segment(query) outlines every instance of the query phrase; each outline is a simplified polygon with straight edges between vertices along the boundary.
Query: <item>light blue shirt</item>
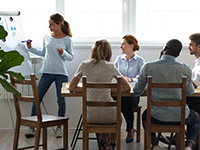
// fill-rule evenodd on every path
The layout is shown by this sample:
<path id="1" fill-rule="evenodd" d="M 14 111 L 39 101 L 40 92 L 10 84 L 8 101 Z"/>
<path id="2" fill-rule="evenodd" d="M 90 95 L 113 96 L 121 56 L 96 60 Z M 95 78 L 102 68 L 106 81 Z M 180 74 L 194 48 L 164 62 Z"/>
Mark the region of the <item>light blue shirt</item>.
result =
<path id="1" fill-rule="evenodd" d="M 136 78 L 137 75 L 139 75 L 140 70 L 142 67 L 144 63 L 144 59 L 136 54 L 135 55 L 135 56 L 128 61 L 127 60 L 126 56 L 127 55 L 123 54 L 118 56 L 117 57 L 115 60 L 114 64 L 118 69 L 122 75 L 127 77 L 132 78 L 133 82 L 135 77 Z"/>
<path id="2" fill-rule="evenodd" d="M 187 77 L 186 94 L 189 95 L 193 93 L 194 93 L 194 89 L 192 81 L 192 72 L 191 68 L 187 65 L 176 61 L 174 56 L 167 55 L 163 55 L 160 60 L 158 60 L 146 63 L 141 70 L 138 80 L 135 85 L 133 89 L 134 92 L 137 96 L 142 95 L 147 84 L 147 80 L 148 76 L 152 76 L 152 82 L 182 82 L 182 76 L 186 76 Z M 181 113 L 180 111 L 180 107 L 153 107 L 152 110 L 152 116 L 157 119 L 161 121 L 171 122 L 175 122 L 180 121 L 180 117 Z M 153 100 L 172 99 L 181 99 L 181 91 L 180 89 L 174 90 L 176 89 L 165 89 L 161 91 L 161 89 L 154 89 L 152 92 L 152 98 Z M 190 110 L 187 105 L 186 106 L 186 119 L 189 115 Z"/>
<path id="3" fill-rule="evenodd" d="M 40 56 L 44 57 L 42 66 L 40 70 L 41 73 L 58 74 L 64 75 L 68 76 L 66 61 L 70 61 L 73 60 L 74 55 L 73 52 L 73 44 L 71 38 L 68 36 L 58 39 L 55 38 L 50 35 L 45 35 L 43 39 L 43 47 L 42 51 L 32 47 L 28 50 L 31 52 Z M 57 48 L 60 48 L 64 50 L 62 55 L 59 55 L 57 51 Z"/>

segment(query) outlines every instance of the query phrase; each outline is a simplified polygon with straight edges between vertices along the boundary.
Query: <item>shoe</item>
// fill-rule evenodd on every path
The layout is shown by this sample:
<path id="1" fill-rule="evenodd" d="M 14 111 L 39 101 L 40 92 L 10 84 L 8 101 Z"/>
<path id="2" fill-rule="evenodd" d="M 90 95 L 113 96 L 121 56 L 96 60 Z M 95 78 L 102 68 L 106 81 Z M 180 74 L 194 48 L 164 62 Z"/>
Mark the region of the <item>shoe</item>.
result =
<path id="1" fill-rule="evenodd" d="M 134 139 L 133 139 L 135 132 L 134 128 L 133 131 L 133 137 L 131 138 L 126 138 L 126 143 L 130 143 L 133 142 Z"/>
<path id="2" fill-rule="evenodd" d="M 35 136 L 36 132 L 35 134 L 35 129 L 33 128 L 29 128 L 28 132 L 26 133 L 25 134 L 26 139 L 27 138 L 31 138 Z"/>
<path id="3" fill-rule="evenodd" d="M 61 128 L 56 128 L 56 133 L 55 134 L 56 138 L 61 138 L 62 136 Z"/>
<path id="4" fill-rule="evenodd" d="M 155 145 L 152 150 L 161 150 L 160 146 L 156 145 Z"/>
<path id="5" fill-rule="evenodd" d="M 133 138 L 126 138 L 126 143 L 130 143 L 133 142 Z"/>
<path id="6" fill-rule="evenodd" d="M 192 150 L 192 148 L 188 146 L 184 148 L 186 149 L 184 150 Z"/>

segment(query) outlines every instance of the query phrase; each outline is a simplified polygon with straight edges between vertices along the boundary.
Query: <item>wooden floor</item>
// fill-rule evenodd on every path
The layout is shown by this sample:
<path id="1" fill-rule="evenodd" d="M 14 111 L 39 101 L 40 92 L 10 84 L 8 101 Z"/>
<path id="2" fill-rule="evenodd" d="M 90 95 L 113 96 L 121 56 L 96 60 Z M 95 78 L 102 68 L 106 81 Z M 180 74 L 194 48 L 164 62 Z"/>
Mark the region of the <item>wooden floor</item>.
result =
<path id="1" fill-rule="evenodd" d="M 9 131 L 11 132 L 0 131 L 0 150 L 12 150 L 13 138 L 13 132 Z M 143 148 L 144 143 L 143 142 L 144 140 L 143 135 L 143 131 L 142 134 L 141 142 L 136 144 L 135 140 L 133 143 L 126 144 L 125 141 L 126 133 L 123 129 L 122 131 L 121 142 L 121 149 L 124 150 L 144 150 L 144 146 Z M 62 138 L 59 139 L 54 137 L 56 136 L 54 134 L 52 131 L 49 131 L 48 136 L 48 147 L 49 149 L 58 148 L 62 146 Z M 26 139 L 24 136 L 24 132 L 22 132 L 20 136 L 20 141 L 19 145 L 23 146 L 30 145 L 34 143 L 34 138 Z M 89 143 L 89 149 L 92 150 L 98 150 L 96 140 L 90 140 Z M 80 140 L 78 140 L 76 146 L 74 150 L 81 150 L 82 148 L 82 141 Z M 69 135 L 69 146 L 70 146 L 73 135 L 73 132 L 70 132 Z M 167 150 L 167 146 L 161 143 L 159 144 L 162 148 L 160 149 L 164 150 Z M 172 150 L 176 150 L 175 149 L 172 145 Z M 70 147 L 69 150 L 71 149 Z"/>

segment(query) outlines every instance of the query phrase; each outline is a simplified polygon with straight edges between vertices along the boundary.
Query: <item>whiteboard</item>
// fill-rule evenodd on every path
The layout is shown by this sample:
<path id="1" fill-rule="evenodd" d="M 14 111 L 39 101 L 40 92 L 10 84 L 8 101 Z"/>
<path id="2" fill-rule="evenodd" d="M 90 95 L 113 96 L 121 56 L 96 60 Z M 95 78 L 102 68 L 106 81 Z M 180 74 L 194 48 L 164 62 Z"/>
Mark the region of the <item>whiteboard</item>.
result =
<path id="1" fill-rule="evenodd" d="M 0 13 L 0 23 L 8 33 L 8 36 L 7 36 L 5 41 L 0 40 L 0 46 L 2 50 L 6 51 L 17 50 L 20 54 L 24 56 L 24 62 L 19 66 L 14 67 L 9 70 L 11 70 L 16 72 L 20 72 L 23 76 L 29 76 L 32 72 L 33 74 L 33 69 L 29 53 L 28 52 L 24 43 L 21 43 L 24 39 L 23 31 L 21 25 L 19 16 L 13 16 L 7 15 L 9 14 L 4 15 Z"/>

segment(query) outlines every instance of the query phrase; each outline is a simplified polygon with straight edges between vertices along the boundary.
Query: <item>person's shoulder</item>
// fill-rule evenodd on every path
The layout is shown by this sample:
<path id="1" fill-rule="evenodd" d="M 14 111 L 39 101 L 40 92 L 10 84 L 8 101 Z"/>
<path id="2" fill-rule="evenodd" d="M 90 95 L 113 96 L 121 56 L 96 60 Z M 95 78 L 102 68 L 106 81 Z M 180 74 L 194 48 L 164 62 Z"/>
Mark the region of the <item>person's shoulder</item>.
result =
<path id="1" fill-rule="evenodd" d="M 137 59 L 142 60 L 143 60 L 145 59 L 141 56 L 137 54 L 136 53 Z"/>
<path id="2" fill-rule="evenodd" d="M 91 60 L 84 60 L 80 63 L 84 65 L 91 63 Z"/>
<path id="3" fill-rule="evenodd" d="M 72 39 L 73 38 L 68 35 L 67 34 L 64 38 L 64 39 L 69 40 L 71 41 Z"/>
<path id="4" fill-rule="evenodd" d="M 188 64 L 182 63 L 180 64 L 187 69 L 192 70 L 192 69 Z"/>

